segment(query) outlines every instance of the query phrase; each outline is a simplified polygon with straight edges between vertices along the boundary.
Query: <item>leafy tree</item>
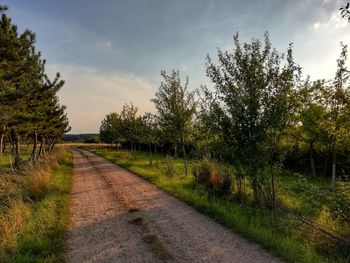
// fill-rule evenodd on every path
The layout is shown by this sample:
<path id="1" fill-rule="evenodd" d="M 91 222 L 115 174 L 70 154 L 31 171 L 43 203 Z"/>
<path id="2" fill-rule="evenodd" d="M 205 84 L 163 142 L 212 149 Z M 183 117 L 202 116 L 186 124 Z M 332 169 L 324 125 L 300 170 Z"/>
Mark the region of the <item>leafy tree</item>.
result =
<path id="1" fill-rule="evenodd" d="M 111 144 L 113 146 L 123 142 L 124 138 L 122 134 L 122 120 L 120 114 L 116 113 L 111 113 L 107 115 L 106 116 L 102 122 L 100 128 L 100 137 L 103 142 Z"/>
<path id="2" fill-rule="evenodd" d="M 135 107 L 132 103 L 130 105 L 126 103 L 123 107 L 121 112 L 122 126 L 122 130 L 121 128 L 124 137 L 126 141 L 130 142 L 130 145 L 131 155 L 133 159 L 136 159 L 136 152 L 135 154 L 136 148 L 135 144 L 138 140 L 139 132 L 140 124 L 139 126 L 139 121 L 136 116 L 138 109 L 139 108 Z"/>
<path id="3" fill-rule="evenodd" d="M 149 151 L 150 165 L 152 165 L 152 144 L 156 144 L 158 140 L 159 133 L 158 132 L 156 118 L 153 114 L 149 113 L 145 113 L 144 115 L 140 117 L 140 122 L 139 139 L 144 143 L 148 145 Z"/>
<path id="4" fill-rule="evenodd" d="M 171 141 L 182 146 L 182 149 L 184 161 L 185 173 L 187 176 L 188 172 L 187 158 L 186 155 L 185 144 L 192 126 L 193 117 L 196 110 L 196 106 L 193 93 L 188 91 L 188 78 L 183 86 L 178 71 L 173 71 L 169 74 L 162 70 L 161 75 L 164 79 L 155 95 L 155 98 L 152 100 L 158 112 L 157 118 L 158 116 L 159 123 Z"/>
<path id="5" fill-rule="evenodd" d="M 349 81 L 350 73 L 346 66 L 346 64 L 348 53 L 347 46 L 342 44 L 342 48 L 341 52 L 340 57 L 337 61 L 337 68 L 336 75 L 332 84 L 324 90 L 324 102 L 327 108 L 328 112 L 328 122 L 330 142 L 330 146 L 332 157 L 332 188 L 335 189 L 336 173 L 336 158 L 337 152 L 343 140 L 348 136 L 350 127 L 350 85 Z"/>
<path id="6" fill-rule="evenodd" d="M 270 203 L 275 204 L 275 189 L 274 166 L 281 156 L 278 155 L 278 143 L 285 130 L 291 123 L 291 117 L 295 107 L 295 92 L 294 88 L 300 76 L 300 68 L 295 64 L 292 53 L 292 47 L 290 46 L 286 55 L 280 53 L 272 48 L 267 32 L 263 45 L 259 40 L 253 39 L 251 43 L 240 44 L 238 32 L 234 37 L 234 48 L 232 53 L 219 50 L 218 55 L 219 65 L 215 65 L 209 55 L 207 59 L 207 76 L 213 81 L 216 97 L 215 108 L 215 114 L 220 116 L 217 119 L 224 140 L 234 153 L 235 162 L 237 166 L 243 165 L 248 169 L 251 180 L 255 201 L 259 201 L 259 196 L 263 194 Z M 269 184 L 265 184 L 264 172 L 266 165 L 270 166 L 271 180 Z M 270 190 L 267 197 L 263 191 L 262 186 Z"/>

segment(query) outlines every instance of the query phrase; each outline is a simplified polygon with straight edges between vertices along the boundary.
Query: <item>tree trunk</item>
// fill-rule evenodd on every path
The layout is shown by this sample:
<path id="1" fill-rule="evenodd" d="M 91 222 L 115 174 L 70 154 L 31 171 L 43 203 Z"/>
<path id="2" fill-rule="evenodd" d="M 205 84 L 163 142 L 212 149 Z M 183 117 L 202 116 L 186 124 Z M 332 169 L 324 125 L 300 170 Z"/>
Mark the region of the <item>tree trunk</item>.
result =
<path id="1" fill-rule="evenodd" d="M 39 152 L 39 156 L 42 156 L 43 154 L 44 142 L 44 138 L 42 138 L 40 144 Z"/>
<path id="2" fill-rule="evenodd" d="M 272 163 L 270 164 L 271 180 L 271 200 L 272 204 L 271 204 L 273 208 L 275 208 L 276 198 L 275 181 L 275 177 L 273 169 Z"/>
<path id="3" fill-rule="evenodd" d="M 149 143 L 149 152 L 150 164 L 152 167 L 152 155 L 151 144 L 149 141 L 148 145 Z"/>
<path id="4" fill-rule="evenodd" d="M 130 141 L 130 146 L 131 158 L 134 159 L 133 147 L 133 143 L 131 142 Z"/>
<path id="5" fill-rule="evenodd" d="M 32 161 L 36 161 L 37 157 L 37 143 L 38 137 L 36 129 L 35 132 L 33 139 L 33 148 L 30 159 Z"/>
<path id="6" fill-rule="evenodd" d="M 0 138 L 0 156 L 1 158 L 3 154 L 3 150 L 4 146 L 3 148 L 4 140 L 4 134 L 2 134 Z"/>
<path id="7" fill-rule="evenodd" d="M 184 160 L 185 176 L 189 175 L 188 174 L 188 167 L 185 148 L 183 141 L 183 138 L 181 138 L 181 140 L 183 155 Z"/>
<path id="8" fill-rule="evenodd" d="M 156 155 L 157 153 L 157 144 L 154 145 L 154 151 Z"/>
<path id="9" fill-rule="evenodd" d="M 174 157 L 177 158 L 177 141 L 175 144 L 175 148 L 174 151 L 175 149 L 174 153 Z"/>
<path id="10" fill-rule="evenodd" d="M 335 190 L 336 176 L 336 155 L 335 150 L 333 150 L 332 157 L 332 179 L 331 186 L 332 190 Z"/>
<path id="11" fill-rule="evenodd" d="M 329 157 L 328 154 L 327 154 L 324 159 L 324 165 L 323 170 L 322 177 L 326 177 L 328 166 L 328 161 Z"/>
<path id="12" fill-rule="evenodd" d="M 260 203 L 259 202 L 258 192 L 257 179 L 255 178 L 256 174 L 252 180 L 253 195 L 254 203 L 256 204 Z"/>
<path id="13" fill-rule="evenodd" d="M 134 160 L 136 160 L 136 143 L 134 143 Z"/>
<path id="14" fill-rule="evenodd" d="M 5 139 L 4 137 L 3 142 L 2 153 L 4 153 L 6 149 L 7 143 L 6 145 Z"/>
<path id="15" fill-rule="evenodd" d="M 20 149 L 19 140 L 17 136 L 16 137 L 15 141 L 14 158 L 14 164 L 15 168 L 19 168 L 21 160 L 20 159 Z"/>
<path id="16" fill-rule="evenodd" d="M 310 145 L 310 165 L 312 174 L 312 178 L 313 176 L 315 179 L 316 175 L 315 166 L 314 162 L 313 151 L 314 153 L 313 144 L 312 142 Z"/>
<path id="17" fill-rule="evenodd" d="M 48 150 L 49 153 L 51 153 L 55 145 L 56 140 L 57 139 L 53 138 L 50 143 Z"/>

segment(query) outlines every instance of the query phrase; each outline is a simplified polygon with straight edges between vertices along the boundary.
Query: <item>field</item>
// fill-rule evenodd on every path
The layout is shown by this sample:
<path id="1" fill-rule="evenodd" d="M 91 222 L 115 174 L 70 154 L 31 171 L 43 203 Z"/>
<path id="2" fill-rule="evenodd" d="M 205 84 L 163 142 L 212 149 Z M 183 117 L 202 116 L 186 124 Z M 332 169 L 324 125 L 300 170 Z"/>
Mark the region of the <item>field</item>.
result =
<path id="1" fill-rule="evenodd" d="M 122 150 L 113 150 L 97 147 L 86 147 L 90 150 L 130 170 L 152 182 L 166 191 L 183 200 L 197 209 L 209 215 L 221 223 L 249 238 L 257 242 L 277 255 L 290 262 L 346 262 L 346 256 L 347 248 L 343 245 L 332 242 L 321 233 L 303 223 L 296 217 L 279 210 L 273 211 L 256 207 L 250 202 L 243 205 L 238 203 L 232 198 L 221 198 L 208 193 L 203 187 L 196 186 L 192 175 L 183 176 L 183 164 L 181 159 L 172 159 L 172 164 L 176 170 L 176 175 L 168 177 L 163 174 L 163 165 L 169 161 L 163 156 L 155 154 L 152 167 L 150 166 L 148 153 L 137 152 L 137 160 L 132 160 L 128 151 Z M 312 200 L 307 193 L 297 192 L 299 181 L 306 185 L 322 185 L 330 183 L 326 180 L 307 180 L 299 175 L 285 174 L 278 178 L 278 204 L 285 208 L 292 209 L 298 214 L 302 214 L 306 219 L 315 221 L 346 236 L 350 233 L 349 229 L 330 219 L 327 210 L 322 206 L 318 205 L 317 200 Z M 197 162 L 191 159 L 188 166 L 192 166 Z"/>

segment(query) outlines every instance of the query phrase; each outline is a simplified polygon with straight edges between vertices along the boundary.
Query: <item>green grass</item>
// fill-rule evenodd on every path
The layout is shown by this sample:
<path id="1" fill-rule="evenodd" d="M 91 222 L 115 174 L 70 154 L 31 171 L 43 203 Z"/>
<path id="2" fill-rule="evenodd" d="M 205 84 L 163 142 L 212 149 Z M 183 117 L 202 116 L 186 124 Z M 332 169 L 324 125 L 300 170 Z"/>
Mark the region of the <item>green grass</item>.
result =
<path id="1" fill-rule="evenodd" d="M 230 200 L 209 195 L 205 189 L 195 186 L 192 175 L 185 177 L 183 174 L 183 164 L 181 159 L 174 160 L 174 165 L 178 171 L 178 175 L 170 178 L 163 175 L 161 171 L 162 162 L 164 162 L 164 157 L 160 155 L 153 156 L 157 160 L 153 166 L 149 166 L 149 158 L 147 153 L 137 152 L 137 160 L 132 160 L 128 151 L 122 150 L 111 150 L 106 148 L 92 147 L 84 147 L 94 152 L 145 178 L 180 199 L 244 236 L 260 244 L 264 247 L 283 259 L 289 262 L 303 262 L 307 263 L 324 262 L 346 262 L 346 253 L 345 248 L 339 248 L 329 247 L 328 241 L 324 241 L 316 234 L 307 234 L 304 230 L 299 230 L 295 227 L 293 218 L 285 214 L 257 208 L 248 204 L 241 205 Z M 296 203 L 300 202 L 305 197 L 301 195 L 297 199 Z M 284 198 L 287 199 L 288 191 L 283 191 Z M 289 178 L 282 178 L 281 180 L 289 181 Z M 191 166 L 196 161 L 189 161 Z"/>
<path id="2" fill-rule="evenodd" d="M 11 155 L 9 149 L 7 149 L 0 158 L 0 175 L 2 171 L 4 171 L 9 170 L 11 167 L 11 161 L 13 164 L 14 160 L 12 158 L 11 160 Z M 29 158 L 32 148 L 31 146 L 22 145 L 21 147 L 20 156 L 21 160 L 25 161 Z"/>
<path id="3" fill-rule="evenodd" d="M 31 213 L 27 222 L 26 230 L 16 238 L 15 247 L 10 253 L 0 256 L 1 262 L 64 262 L 64 247 L 65 233 L 69 220 L 69 195 L 71 187 L 72 161 L 72 155 L 66 151 L 64 158 L 60 163 L 58 167 L 52 175 L 47 189 L 42 199 L 32 204 L 31 209 Z"/>

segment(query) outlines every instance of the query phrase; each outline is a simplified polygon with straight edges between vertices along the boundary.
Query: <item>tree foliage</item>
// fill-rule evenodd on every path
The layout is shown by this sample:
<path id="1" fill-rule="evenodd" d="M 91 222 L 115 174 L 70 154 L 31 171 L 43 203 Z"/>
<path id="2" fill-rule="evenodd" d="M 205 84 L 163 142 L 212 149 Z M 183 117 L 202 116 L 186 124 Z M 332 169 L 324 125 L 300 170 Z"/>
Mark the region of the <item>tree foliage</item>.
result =
<path id="1" fill-rule="evenodd" d="M 17 28 L 6 14 L 2 14 L 0 25 L 0 113 L 0 134 L 1 138 L 0 152 L 2 153 L 6 144 L 10 144 L 12 154 L 14 161 L 14 168 L 18 168 L 21 162 L 20 153 L 20 143 L 32 142 L 33 148 L 30 160 L 32 162 L 36 160 L 37 156 L 51 151 L 54 145 L 61 136 L 70 129 L 67 116 L 65 113 L 65 106 L 61 106 L 58 99 L 57 94 L 64 84 L 58 73 L 52 82 L 45 73 L 45 60 L 41 59 L 41 54 L 35 50 L 35 34 L 26 29 L 22 34 L 18 33 Z M 8 9 L 2 6 L 0 9 L 3 12 Z"/>
<path id="2" fill-rule="evenodd" d="M 188 78 L 183 86 L 178 71 L 173 71 L 169 74 L 162 70 L 161 75 L 164 79 L 155 95 L 153 101 L 157 110 L 157 115 L 160 125 L 163 129 L 167 137 L 177 145 L 181 143 L 184 160 L 185 172 L 187 176 L 188 170 L 186 157 L 185 144 L 192 127 L 193 118 L 196 110 L 196 105 L 194 101 L 194 94 L 188 91 Z"/>
<path id="3" fill-rule="evenodd" d="M 292 124 L 292 116 L 296 106 L 295 101 L 295 88 L 299 79 L 300 70 L 293 60 L 292 48 L 290 45 L 286 55 L 272 49 L 267 32 L 263 43 L 259 40 L 253 39 L 251 43 L 240 44 L 238 32 L 234 37 L 234 48 L 232 53 L 218 50 L 218 65 L 216 65 L 208 55 L 207 62 L 207 75 L 214 83 L 215 101 L 211 100 L 211 104 L 206 107 L 213 110 L 209 115 L 215 116 L 220 135 L 227 144 L 229 151 L 233 154 L 232 158 L 237 165 L 243 165 L 249 168 L 255 199 L 258 200 L 263 188 L 269 185 L 262 185 L 261 174 L 262 168 L 268 165 L 273 166 L 279 159 L 277 146 L 287 127 Z M 274 191 L 275 187 L 273 174 L 271 174 L 271 202 L 275 201 Z M 205 95 L 213 98 L 214 96 L 205 89 Z"/>

